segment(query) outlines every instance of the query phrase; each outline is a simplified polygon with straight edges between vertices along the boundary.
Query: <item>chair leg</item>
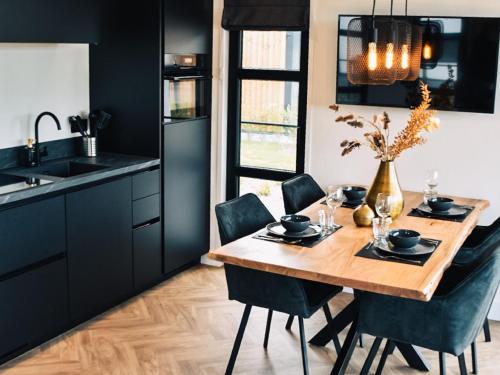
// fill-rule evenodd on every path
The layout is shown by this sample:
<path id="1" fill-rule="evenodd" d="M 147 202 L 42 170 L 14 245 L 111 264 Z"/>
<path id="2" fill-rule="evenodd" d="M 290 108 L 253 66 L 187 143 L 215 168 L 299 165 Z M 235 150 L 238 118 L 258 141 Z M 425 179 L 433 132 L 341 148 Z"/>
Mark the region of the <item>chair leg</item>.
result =
<path id="1" fill-rule="evenodd" d="M 491 342 L 491 336 L 489 322 L 488 318 L 486 318 L 486 319 L 483 326 L 484 334 L 486 343 L 487 342 Z"/>
<path id="2" fill-rule="evenodd" d="M 446 375 L 446 370 L 445 353 L 443 352 L 439 352 L 439 361 L 440 371 L 440 375 Z"/>
<path id="3" fill-rule="evenodd" d="M 241 321 L 239 329 L 233 347 L 229 362 L 227 366 L 225 374 L 227 375 L 231 375 L 233 371 L 234 366 L 239 350 L 244 333 L 248 320 L 251 311 L 252 305 L 246 304 L 244 312 Z"/>
<path id="4" fill-rule="evenodd" d="M 289 315 L 286 325 L 286 330 L 290 330 L 294 319 L 294 316 L 293 315 Z"/>
<path id="5" fill-rule="evenodd" d="M 265 334 L 263 346 L 266 350 L 267 349 L 269 337 L 270 330 L 273 312 L 273 310 L 269 309 L 268 314 Z"/>
<path id="6" fill-rule="evenodd" d="M 478 365 L 477 356 L 476 343 L 474 340 L 471 345 L 472 364 L 473 371 L 472 369 L 472 373 L 474 374 L 478 374 Z"/>
<path id="7" fill-rule="evenodd" d="M 333 319 L 329 308 L 328 303 L 326 303 L 323 307 L 323 308 L 327 322 L 328 328 L 329 328 L 337 355 L 340 353 L 341 349 L 341 345 L 337 334 L 334 325 Z"/>
<path id="8" fill-rule="evenodd" d="M 302 359 L 303 371 L 304 375 L 308 375 L 309 373 L 308 367 L 307 346 L 306 339 L 304 331 L 304 327 L 303 318 L 299 316 L 298 318 L 299 322 L 300 337 L 301 343 Z"/>
<path id="9" fill-rule="evenodd" d="M 387 359 L 389 353 L 394 345 L 394 344 L 391 340 L 387 340 L 387 342 L 383 352 L 378 366 L 376 371 L 376 375 L 381 375 Z"/>
<path id="10" fill-rule="evenodd" d="M 467 375 L 467 371 L 465 359 L 463 352 L 459 357 L 458 355 L 458 359 L 460 371 L 460 375 Z"/>
<path id="11" fill-rule="evenodd" d="M 362 369 L 360 373 L 360 375 L 368 375 L 374 359 L 378 351 L 382 341 L 382 338 L 378 337 L 376 337 L 374 342 L 366 359 Z"/>

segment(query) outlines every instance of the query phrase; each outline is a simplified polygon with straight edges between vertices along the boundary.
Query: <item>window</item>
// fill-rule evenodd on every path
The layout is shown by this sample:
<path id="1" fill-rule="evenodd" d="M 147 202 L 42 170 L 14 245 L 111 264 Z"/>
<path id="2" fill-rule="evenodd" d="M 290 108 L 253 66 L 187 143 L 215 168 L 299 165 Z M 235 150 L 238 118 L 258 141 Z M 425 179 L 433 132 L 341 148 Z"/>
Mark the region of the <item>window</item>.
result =
<path id="1" fill-rule="evenodd" d="M 228 129 L 227 199 L 251 192 L 256 193 L 266 204 L 277 217 L 283 210 L 280 182 L 304 172 L 305 117 L 306 119 L 307 84 L 308 33 L 292 31 L 232 31 L 230 35 Z"/>

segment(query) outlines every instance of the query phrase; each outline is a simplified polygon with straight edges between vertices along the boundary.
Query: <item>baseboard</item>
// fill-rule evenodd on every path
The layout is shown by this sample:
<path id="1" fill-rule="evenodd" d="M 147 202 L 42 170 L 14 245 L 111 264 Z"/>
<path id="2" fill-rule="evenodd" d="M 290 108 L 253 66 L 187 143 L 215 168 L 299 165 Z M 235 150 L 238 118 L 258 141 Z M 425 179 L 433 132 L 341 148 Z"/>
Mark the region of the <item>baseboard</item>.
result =
<path id="1" fill-rule="evenodd" d="M 224 264 L 221 262 L 209 259 L 207 255 L 206 254 L 201 257 L 200 262 L 202 264 L 210 266 L 220 267 Z"/>

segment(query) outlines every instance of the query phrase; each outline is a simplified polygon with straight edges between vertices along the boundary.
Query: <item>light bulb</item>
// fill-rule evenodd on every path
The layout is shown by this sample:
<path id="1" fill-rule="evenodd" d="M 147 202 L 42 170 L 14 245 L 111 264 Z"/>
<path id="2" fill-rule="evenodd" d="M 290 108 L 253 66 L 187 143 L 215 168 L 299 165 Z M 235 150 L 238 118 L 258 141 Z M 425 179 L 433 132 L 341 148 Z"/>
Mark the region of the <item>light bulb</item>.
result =
<path id="1" fill-rule="evenodd" d="M 386 50 L 386 60 L 385 65 L 387 69 L 391 69 L 393 65 L 394 57 L 394 47 L 393 43 L 387 43 Z"/>
<path id="2" fill-rule="evenodd" d="M 404 69 L 408 69 L 409 65 L 409 60 L 408 45 L 404 44 L 402 46 L 402 52 L 401 67 Z"/>
<path id="3" fill-rule="evenodd" d="M 426 60 L 430 60 L 432 57 L 432 49 L 430 45 L 426 43 L 424 46 L 423 51 L 423 58 Z"/>
<path id="4" fill-rule="evenodd" d="M 372 71 L 376 69 L 377 67 L 377 46 L 375 42 L 370 42 L 368 46 L 368 69 Z"/>

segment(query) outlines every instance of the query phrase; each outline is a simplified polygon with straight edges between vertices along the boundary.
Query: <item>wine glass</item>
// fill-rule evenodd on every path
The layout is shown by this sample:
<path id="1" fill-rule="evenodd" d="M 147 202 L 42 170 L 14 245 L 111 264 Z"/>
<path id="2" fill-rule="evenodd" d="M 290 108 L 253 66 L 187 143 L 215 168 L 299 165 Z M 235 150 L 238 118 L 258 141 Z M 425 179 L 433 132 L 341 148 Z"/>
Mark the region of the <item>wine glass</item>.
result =
<path id="1" fill-rule="evenodd" d="M 393 205 L 392 197 L 388 194 L 383 193 L 379 193 L 376 200 L 375 207 L 377 214 L 383 219 L 385 219 L 390 216 L 392 209 L 392 203 Z"/>
<path id="2" fill-rule="evenodd" d="M 439 171 L 437 170 L 428 170 L 427 172 L 426 170 L 425 181 L 427 188 L 431 191 L 438 187 L 439 179 Z"/>
<path id="3" fill-rule="evenodd" d="M 342 187 L 332 186 L 328 186 L 327 192 L 326 203 L 330 210 L 330 214 L 332 219 L 329 222 L 333 228 L 338 225 L 335 222 L 335 213 L 337 208 L 341 206 L 346 199 L 344 195 Z"/>
<path id="4" fill-rule="evenodd" d="M 437 191 L 436 189 L 438 185 L 439 174 L 438 170 L 427 170 L 426 173 L 425 178 L 426 188 L 424 191 L 424 203 L 427 204 L 427 201 L 432 198 L 436 196 L 437 196 Z"/>

